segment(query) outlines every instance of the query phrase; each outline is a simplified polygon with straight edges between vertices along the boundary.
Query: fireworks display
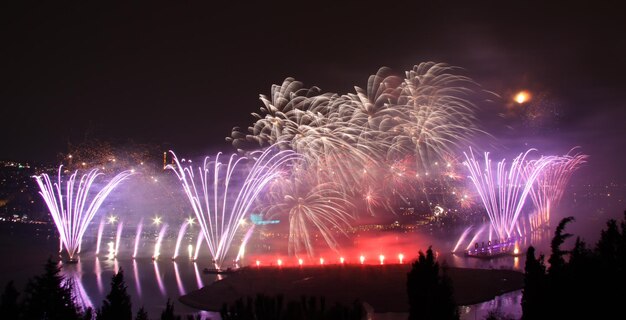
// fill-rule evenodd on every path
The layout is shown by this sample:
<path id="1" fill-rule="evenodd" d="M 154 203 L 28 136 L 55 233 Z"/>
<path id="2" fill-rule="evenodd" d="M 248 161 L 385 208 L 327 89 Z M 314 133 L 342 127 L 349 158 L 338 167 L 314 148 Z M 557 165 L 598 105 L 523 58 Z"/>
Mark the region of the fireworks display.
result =
<path id="1" fill-rule="evenodd" d="M 120 183 L 131 175 L 131 171 L 124 171 L 118 174 L 94 195 L 92 189 L 95 188 L 94 181 L 102 174 L 96 169 L 90 171 L 86 174 L 82 175 L 77 185 L 78 170 L 74 172 L 64 185 L 61 176 L 63 167 L 59 166 L 57 182 L 52 183 L 50 177 L 45 173 L 34 177 L 40 189 L 40 194 L 43 198 L 48 208 L 59 233 L 61 245 L 65 248 L 70 260 L 74 259 L 75 254 L 79 254 L 83 236 L 89 224 L 106 198 Z"/>
<path id="2" fill-rule="evenodd" d="M 350 156 L 350 166 L 334 167 L 335 170 L 344 169 L 352 172 L 342 174 L 343 178 L 355 177 L 370 161 L 402 158 L 407 154 L 416 154 L 419 164 L 425 166 L 448 153 L 455 146 L 469 144 L 472 136 L 479 131 L 475 124 L 474 114 L 475 108 L 465 97 L 471 92 L 466 86 L 471 83 L 471 79 L 450 73 L 454 68 L 442 64 L 422 63 L 406 73 L 405 79 L 391 75 L 387 68 L 383 68 L 369 78 L 367 89 L 355 88 L 356 94 L 339 95 L 330 93 L 320 94 L 318 88 L 305 89 L 301 83 L 289 77 L 279 86 L 272 86 L 272 97 L 260 96 L 264 105 L 261 109 L 261 114 L 252 114 L 258 119 L 245 133 L 235 128 L 230 139 L 237 148 L 249 141 L 261 146 L 282 142 L 324 171 L 337 156 Z"/>
<path id="3" fill-rule="evenodd" d="M 234 154 L 227 158 L 227 162 L 221 162 L 221 153 L 217 154 L 213 159 L 206 157 L 202 165 L 195 171 L 191 163 L 186 168 L 172 151 L 175 164 L 166 166 L 175 172 L 181 183 L 195 214 L 212 257 L 218 267 L 222 265 L 228 253 L 241 221 L 253 206 L 254 201 L 269 182 L 281 175 L 283 166 L 299 157 L 292 151 L 284 151 L 274 152 L 272 147 L 263 152 L 254 152 L 248 157 L 239 157 Z M 247 171 L 244 162 L 252 161 L 253 165 Z"/>
<path id="4" fill-rule="evenodd" d="M 268 216 L 287 214 L 289 218 L 289 252 L 293 254 L 305 250 L 309 255 L 313 255 L 313 245 L 310 237 L 314 231 L 319 232 L 330 248 L 336 248 L 336 240 L 333 234 L 333 228 L 340 233 L 352 224 L 353 218 L 349 210 L 353 206 L 342 194 L 338 192 L 336 187 L 329 183 L 312 185 L 296 180 L 281 186 L 281 191 L 273 195 L 280 197 L 274 200 L 267 210 Z"/>
<path id="5" fill-rule="evenodd" d="M 75 312 L 70 299 L 85 307 L 76 317 L 92 318 L 110 311 L 118 296 L 140 318 L 171 314 L 206 319 L 239 314 L 240 283 L 269 300 L 283 303 L 285 313 L 345 313 L 396 316 L 431 311 L 414 306 L 442 297 L 446 312 L 462 318 L 522 317 L 543 307 L 529 304 L 548 293 L 556 297 L 549 313 L 572 314 L 563 301 L 612 303 L 613 295 L 586 297 L 578 292 L 607 292 L 615 273 L 600 273 L 617 254 L 613 245 L 626 201 L 626 171 L 622 170 L 626 149 L 624 70 L 626 66 L 618 6 L 500 2 L 484 7 L 474 2 L 304 3 L 243 5 L 231 1 L 179 6 L 89 5 L 75 7 L 7 1 L 4 43 L 2 153 L 0 160 L 0 227 L 5 258 L 0 279 L 7 282 L 8 305 L 17 316 Z M 50 277 L 65 277 L 75 292 L 62 291 L 65 309 L 35 299 Z M 414 286 L 404 281 L 408 273 L 422 275 L 437 268 L 441 272 Z M 542 290 L 523 290 L 525 265 Z M 45 272 L 29 280 L 35 264 L 46 262 Z M 595 277 L 564 278 L 580 271 L 591 271 Z M 448 304 L 451 288 L 458 299 Z"/>
<path id="6" fill-rule="evenodd" d="M 465 164 L 469 171 L 471 180 L 476 188 L 489 217 L 492 229 L 497 233 L 498 238 L 503 239 L 511 237 L 516 229 L 519 229 L 518 220 L 526 199 L 533 185 L 544 169 L 554 161 L 554 157 L 542 157 L 538 160 L 528 161 L 527 157 L 533 148 L 515 157 L 509 166 L 505 159 L 497 163 L 496 168 L 493 168 L 488 151 L 484 155 L 484 163 L 481 167 L 480 162 L 476 159 L 471 149 L 469 154 L 465 153 L 466 160 Z"/>
<path id="7" fill-rule="evenodd" d="M 273 86 L 269 97 L 261 95 L 262 106 L 260 114 L 252 113 L 256 120 L 246 131 L 234 127 L 230 139 L 235 147 L 242 149 L 256 148 L 278 143 L 302 156 L 294 166 L 291 180 L 272 190 L 276 191 L 270 198 L 270 207 L 283 212 L 288 211 L 290 222 L 290 249 L 297 251 L 304 249 L 311 253 L 309 225 L 314 227 L 330 246 L 334 246 L 335 240 L 326 225 L 345 226 L 352 216 L 356 218 L 363 213 L 373 215 L 377 212 L 393 212 L 393 201 L 398 198 L 408 203 L 414 197 L 416 190 L 425 190 L 429 171 L 445 172 L 432 167 L 434 162 L 448 163 L 447 159 L 453 158 L 457 147 L 471 145 L 472 137 L 482 132 L 475 124 L 475 106 L 469 100 L 473 83 L 469 78 L 454 74 L 455 68 L 443 64 L 423 63 L 406 72 L 404 78 L 392 75 L 389 69 L 383 68 L 369 78 L 365 89 L 355 87 L 356 92 L 343 95 L 321 92 L 318 87 L 304 88 L 303 84 L 288 77 L 282 84 Z M 314 207 L 322 203 L 315 198 L 323 198 L 330 202 L 328 207 Z M 331 205 L 334 211 L 327 211 Z"/>
<path id="8" fill-rule="evenodd" d="M 200 235 L 193 240 L 186 234 L 191 222 L 184 222 L 178 230 L 172 258 L 177 259 L 185 238 L 196 243 L 186 245 L 190 255 L 197 259 L 204 241 L 216 266 L 223 265 L 233 243 L 237 242 L 239 250 L 234 260 L 239 261 L 254 233 L 264 233 L 267 228 L 246 224 L 251 211 L 263 219 L 285 222 L 288 254 L 313 256 L 319 242 L 340 254 L 339 236 L 348 236 L 358 219 L 384 214 L 407 215 L 443 226 L 449 222 L 470 224 L 456 244 L 455 250 L 461 248 L 466 238 L 476 240 L 479 234 L 486 234 L 485 227 L 472 225 L 487 216 L 491 226 L 488 231 L 490 241 L 493 233 L 501 239 L 549 224 L 551 208 L 557 205 L 572 174 L 587 158 L 580 154 L 530 159 L 531 150 L 520 154 L 509 163 L 502 159 L 493 168 L 487 152 L 483 162 L 479 162 L 471 149 L 478 136 L 488 136 L 477 126 L 476 85 L 470 78 L 456 74 L 456 68 L 436 63 L 423 63 L 415 66 L 402 77 L 383 67 L 369 77 L 366 88 L 355 87 L 354 94 L 323 93 L 318 87 L 307 88 L 300 82 L 288 77 L 282 84 L 272 86 L 270 96 L 261 95 L 262 106 L 252 125 L 245 130 L 234 128 L 228 140 L 238 149 L 238 155 L 208 157 L 196 168 L 190 160 L 180 159 L 170 150 L 172 163 L 168 165 L 168 154 L 163 152 L 163 168 L 174 171 L 185 195 L 177 198 L 158 177 L 161 166 L 146 168 L 141 156 L 128 158 L 113 152 L 109 145 L 79 148 L 64 158 L 69 164 L 84 166 L 94 163 L 101 169 L 113 170 L 126 166 L 147 172 L 146 181 L 160 187 L 172 202 L 182 201 L 176 206 L 183 216 L 187 198 L 200 228 Z M 82 177 L 75 195 L 70 191 L 62 202 L 60 174 L 54 189 L 46 174 L 35 177 L 61 235 L 60 242 L 71 258 L 80 250 L 80 241 L 87 225 L 108 193 L 131 173 L 126 171 L 115 178 L 86 206 L 88 191 L 97 174 L 95 170 Z M 520 105 L 542 100 L 523 91 L 514 99 Z M 142 229 L 142 216 L 137 224 L 132 257 L 137 257 Z M 114 256 L 119 253 L 123 224 L 120 220 L 112 250 Z M 168 237 L 163 226 L 152 256 L 157 259 L 161 252 L 161 240 Z M 104 224 L 104 216 L 98 230 L 96 250 L 98 255 Z M 527 196 L 532 199 L 535 212 L 523 211 Z M 171 219 L 157 215 L 153 222 L 158 225 Z M 66 189 L 74 189 L 76 173 L 71 176 Z M 469 169 L 469 176 L 461 174 L 463 166 Z M 470 153 L 460 152 L 469 147 Z"/>
<path id="9" fill-rule="evenodd" d="M 534 214 L 529 217 L 531 225 L 534 229 L 544 226 L 550 226 L 550 215 L 551 209 L 557 206 L 561 200 L 565 189 L 572 175 L 581 165 L 585 163 L 588 156 L 579 153 L 570 155 L 571 152 L 561 157 L 557 157 L 541 172 L 531 190 L 530 195 L 536 211 Z"/>

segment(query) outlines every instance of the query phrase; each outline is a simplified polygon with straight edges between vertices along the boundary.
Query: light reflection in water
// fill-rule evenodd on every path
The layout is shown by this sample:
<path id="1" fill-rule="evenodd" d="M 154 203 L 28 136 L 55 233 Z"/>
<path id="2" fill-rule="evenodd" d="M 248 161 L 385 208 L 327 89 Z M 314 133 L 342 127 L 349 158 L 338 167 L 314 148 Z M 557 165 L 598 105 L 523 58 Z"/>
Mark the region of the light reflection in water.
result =
<path id="1" fill-rule="evenodd" d="M 161 276 L 159 270 L 157 260 L 153 261 L 154 267 L 155 275 L 159 288 L 160 291 L 164 298 L 165 296 L 166 298 L 166 291 L 162 281 Z"/>
<path id="2" fill-rule="evenodd" d="M 211 282 L 227 277 L 222 275 L 205 275 L 200 270 L 209 262 L 192 262 L 185 259 L 171 264 L 160 261 L 154 261 L 149 258 L 141 259 L 101 260 L 94 256 L 95 261 L 84 260 L 75 265 L 64 265 L 64 270 L 71 274 L 76 284 L 76 296 L 86 306 L 93 305 L 97 309 L 109 290 L 108 285 L 103 288 L 102 277 L 108 282 L 113 274 L 115 262 L 124 270 L 133 270 L 125 275 L 126 281 L 129 285 L 128 291 L 132 298 L 134 310 L 142 306 L 146 306 L 152 319 L 156 317 L 161 313 L 165 300 L 169 297 L 176 301 L 179 294 L 186 294 L 188 289 L 198 289 Z M 486 261 L 482 259 L 472 259 L 460 256 L 451 255 L 445 258 L 454 265 L 458 263 L 466 267 L 501 268 L 508 261 L 509 268 L 515 264 L 523 266 L 524 257 L 509 257 Z M 517 300 L 513 297 L 470 306 L 463 319 L 484 318 L 489 308 L 501 307 L 506 313 L 517 313 L 515 304 Z M 218 319 L 215 313 L 203 313 L 185 306 L 177 302 L 176 312 L 185 318 L 185 314 L 199 315 L 204 319 Z M 158 290 L 162 294 L 153 294 Z M 143 292 L 148 292 L 144 296 Z"/>
<path id="3" fill-rule="evenodd" d="M 104 227 L 104 218 L 102 218 L 100 222 L 97 234 L 96 250 L 95 254 L 98 255 L 100 251 L 100 247 L 102 236 L 103 231 Z"/>
<path id="4" fill-rule="evenodd" d="M 467 306 L 463 306 L 459 308 L 461 320 L 480 319 L 485 319 L 490 311 L 498 310 L 505 315 L 513 319 L 520 319 L 522 315 L 521 306 L 522 290 L 518 290 L 498 296 L 492 300 L 483 303 Z"/>
<path id="5" fill-rule="evenodd" d="M 181 280 L 180 274 L 179 272 L 177 263 L 174 261 L 173 261 L 175 276 L 178 288 L 180 295 L 184 295 L 186 294 L 186 290 L 184 288 L 183 284 Z"/>
<path id="6" fill-rule="evenodd" d="M 103 288 L 102 277 L 102 273 L 100 265 L 100 262 L 98 257 L 95 257 L 94 274 L 95 272 L 96 278 L 96 282 L 98 290 L 100 294 L 103 294 L 104 289 Z"/>
<path id="7" fill-rule="evenodd" d="M 82 273 L 79 273 L 68 279 L 72 279 L 74 294 L 75 299 L 79 300 L 79 305 L 83 306 L 84 309 L 93 308 L 93 304 L 90 299 L 83 285 L 82 278 Z"/>
<path id="8" fill-rule="evenodd" d="M 203 287 L 205 282 L 212 282 L 217 280 L 212 277 L 201 279 L 207 275 L 202 274 L 197 263 L 185 260 L 181 262 L 165 263 L 148 259 L 124 259 L 102 260 L 95 256 L 92 261 L 82 260 L 76 264 L 62 264 L 62 275 L 75 284 L 73 293 L 76 298 L 77 303 L 85 308 L 89 307 L 98 308 L 110 290 L 108 283 L 102 284 L 113 277 L 115 268 L 133 271 L 125 274 L 128 291 L 133 303 L 133 314 L 141 307 L 145 307 L 151 318 L 156 318 L 163 310 L 163 306 L 167 298 L 171 298 L 176 305 L 176 313 L 184 318 L 189 315 L 198 316 L 202 319 L 219 319 L 214 312 L 203 312 L 181 304 L 177 300 L 178 296 L 188 293 L 187 288 L 195 289 Z M 153 293 L 158 291 L 162 294 L 143 295 L 143 291 Z"/>
<path id="9" fill-rule="evenodd" d="M 200 275 L 197 264 L 195 261 L 193 263 L 194 267 L 197 284 L 199 289 L 203 287 L 204 287 L 204 285 L 200 276 Z"/>
<path id="10" fill-rule="evenodd" d="M 133 259 L 133 271 L 135 280 L 136 290 L 139 297 L 141 298 L 142 294 L 142 292 L 139 277 L 137 263 L 137 261 Z"/>
<path id="11" fill-rule="evenodd" d="M 93 308 L 93 304 L 86 291 L 83 285 L 82 276 L 82 261 L 79 259 L 75 265 L 62 265 L 60 262 L 61 270 L 61 274 L 64 278 L 64 282 L 70 284 L 72 287 L 72 294 L 76 303 L 84 309 Z"/>

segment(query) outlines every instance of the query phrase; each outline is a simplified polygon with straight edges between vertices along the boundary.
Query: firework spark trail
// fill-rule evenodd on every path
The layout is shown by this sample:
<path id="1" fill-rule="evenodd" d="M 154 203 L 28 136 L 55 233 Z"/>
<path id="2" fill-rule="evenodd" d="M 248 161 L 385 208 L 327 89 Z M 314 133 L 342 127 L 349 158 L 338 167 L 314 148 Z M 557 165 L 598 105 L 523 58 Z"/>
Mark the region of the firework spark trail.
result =
<path id="1" fill-rule="evenodd" d="M 464 97 L 468 96 L 471 92 L 466 86 L 474 83 L 469 78 L 449 73 L 453 68 L 440 64 L 422 63 L 406 73 L 398 103 L 404 115 L 397 127 L 392 128 L 394 133 L 400 133 L 393 136 L 389 153 L 399 152 L 402 156 L 408 151 L 412 151 L 420 160 L 421 168 L 427 168 L 429 163 L 437 159 L 443 159 L 446 155 L 451 153 L 453 147 L 461 145 L 471 145 L 470 137 L 475 134 L 481 132 L 475 125 L 474 111 L 476 107 Z"/>
<path id="2" fill-rule="evenodd" d="M 549 226 L 551 209 L 557 206 L 561 201 L 563 194 L 572 175 L 579 167 L 585 163 L 588 156 L 583 154 L 578 153 L 570 155 L 576 148 L 574 148 L 564 156 L 556 157 L 554 161 L 548 166 L 545 169 L 539 177 L 531 190 L 530 195 L 537 212 L 529 218 L 531 225 L 534 229 L 544 226 Z"/>
<path id="3" fill-rule="evenodd" d="M 134 245 L 133 256 L 131 257 L 135 258 L 137 257 L 137 253 L 141 236 L 142 227 L 143 223 L 143 217 L 141 217 L 136 229 L 135 241 Z"/>
<path id="4" fill-rule="evenodd" d="M 240 259 L 244 258 L 245 252 L 245 250 L 247 243 L 251 237 L 255 228 L 255 225 L 252 225 L 245 234 L 243 238 L 242 243 L 240 246 L 235 262 L 239 262 L 241 260 Z"/>
<path id="5" fill-rule="evenodd" d="M 62 166 L 60 166 L 58 172 L 58 182 L 52 183 L 49 176 L 45 173 L 38 176 L 34 176 L 41 191 L 39 192 L 48 207 L 51 215 L 59 232 L 61 241 L 65 248 L 70 259 L 73 259 L 75 254 L 79 252 L 83 236 L 86 231 L 89 224 L 108 195 L 124 180 L 133 174 L 131 171 L 123 171 L 117 175 L 108 183 L 94 196 L 90 199 L 90 191 L 94 182 L 98 176 L 103 175 L 96 169 L 92 170 L 88 173 L 81 176 L 77 187 L 75 182 L 79 171 L 76 171 L 70 176 L 63 189 L 63 185 L 61 177 Z"/>
<path id="6" fill-rule="evenodd" d="M 119 222 L 116 234 L 115 249 L 115 254 L 113 254 L 117 257 L 119 254 L 119 248 L 121 241 L 122 232 L 123 228 L 123 222 Z"/>
<path id="7" fill-rule="evenodd" d="M 187 229 L 190 224 L 191 220 L 186 220 L 182 225 L 179 231 L 176 242 L 175 247 L 175 251 L 173 256 L 172 259 L 176 259 L 177 258 L 179 254 L 179 250 L 182 239 Z"/>
<path id="8" fill-rule="evenodd" d="M 374 208 L 384 205 L 384 199 L 382 199 L 381 194 L 376 192 L 374 188 L 370 187 L 369 187 L 363 197 L 363 199 L 366 205 L 367 212 L 374 216 Z M 402 195 L 399 196 L 402 197 Z"/>
<path id="9" fill-rule="evenodd" d="M 483 203 L 489 217 L 492 226 L 500 239 L 507 238 L 511 236 L 514 229 L 517 225 L 517 221 L 525 201 L 536 179 L 547 166 L 554 161 L 554 157 L 543 157 L 534 161 L 526 161 L 527 156 L 534 148 L 519 154 L 508 167 L 505 159 L 497 163 L 495 175 L 487 151 L 484 156 L 484 166 L 481 166 L 470 148 L 470 154 L 464 153 L 466 159 L 465 164 L 469 171 L 471 179 Z"/>
<path id="10" fill-rule="evenodd" d="M 468 226 L 463 232 L 459 238 L 455 246 L 452 251 L 453 253 L 457 251 L 458 248 L 465 239 L 473 227 L 474 226 Z"/>
<path id="11" fill-rule="evenodd" d="M 204 241 L 203 242 L 204 238 L 203 230 L 201 229 L 198 234 L 196 243 L 195 252 L 193 256 L 193 257 L 194 262 L 198 258 L 201 246 Z"/>
<path id="12" fill-rule="evenodd" d="M 277 198 L 265 209 L 269 218 L 278 215 L 287 215 L 289 219 L 289 254 L 295 254 L 305 249 L 310 256 L 314 255 L 311 231 L 309 225 L 313 226 L 320 234 L 331 249 L 336 250 L 336 240 L 333 234 L 333 228 L 344 235 L 346 227 L 350 227 L 353 217 L 349 210 L 355 206 L 338 189 L 336 185 L 331 183 L 312 183 L 307 179 L 302 181 L 295 177 L 292 181 L 281 182 L 282 188 L 272 196 Z"/>
<path id="13" fill-rule="evenodd" d="M 104 217 L 100 222 L 97 234 L 96 253 L 94 254 L 98 255 L 100 251 L 100 248 L 101 242 L 104 226 Z"/>
<path id="14" fill-rule="evenodd" d="M 168 227 L 168 225 L 167 224 L 163 224 L 157 238 L 156 243 L 154 249 L 153 259 L 155 260 L 160 256 L 161 250 L 161 246 L 163 238 Z"/>
<path id="15" fill-rule="evenodd" d="M 220 162 L 221 153 L 218 153 L 213 161 L 206 157 L 202 167 L 199 166 L 196 177 L 192 166 L 184 167 L 171 150 L 175 164 L 166 166 L 176 173 L 195 213 L 212 257 L 218 267 L 223 264 L 241 220 L 249 211 L 258 195 L 269 182 L 282 174 L 282 168 L 299 157 L 295 152 L 287 150 L 275 152 L 273 147 L 261 152 L 254 152 L 250 158 L 231 155 L 226 163 Z M 245 165 L 241 162 L 251 159 L 254 163 L 242 182 L 238 184 L 236 180 L 243 172 L 239 167 Z"/>
<path id="16" fill-rule="evenodd" d="M 469 250 L 471 248 L 472 244 L 476 242 L 476 241 L 482 233 L 487 226 L 488 225 L 483 225 L 476 233 L 472 239 L 469 242 L 466 248 L 466 250 Z"/>

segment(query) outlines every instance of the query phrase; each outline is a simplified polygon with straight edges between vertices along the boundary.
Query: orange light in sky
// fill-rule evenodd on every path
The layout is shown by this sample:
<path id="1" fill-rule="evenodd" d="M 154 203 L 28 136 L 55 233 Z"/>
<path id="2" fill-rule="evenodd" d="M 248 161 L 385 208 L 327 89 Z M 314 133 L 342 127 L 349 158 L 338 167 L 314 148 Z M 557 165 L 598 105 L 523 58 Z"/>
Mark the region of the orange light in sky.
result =
<path id="1" fill-rule="evenodd" d="M 520 91 L 515 95 L 514 99 L 518 104 L 522 104 L 529 101 L 530 99 L 530 93 L 527 91 Z"/>

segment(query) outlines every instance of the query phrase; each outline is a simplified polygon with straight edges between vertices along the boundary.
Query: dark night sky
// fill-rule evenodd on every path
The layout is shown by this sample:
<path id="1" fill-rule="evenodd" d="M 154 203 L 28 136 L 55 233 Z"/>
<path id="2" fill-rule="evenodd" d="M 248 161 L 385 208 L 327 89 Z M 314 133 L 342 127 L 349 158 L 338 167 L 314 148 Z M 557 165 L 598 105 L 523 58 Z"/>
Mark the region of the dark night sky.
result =
<path id="1" fill-rule="evenodd" d="M 258 93 L 269 94 L 270 86 L 290 76 L 328 92 L 351 93 L 354 85 L 366 86 L 367 77 L 383 65 L 393 68 L 399 75 L 421 61 L 438 61 L 465 68 L 465 73 L 485 88 L 502 96 L 503 100 L 484 108 L 487 112 L 497 114 L 515 90 L 525 88 L 548 97 L 546 101 L 559 110 L 559 121 L 536 129 L 513 123 L 511 129 L 504 129 L 506 120 L 486 116 L 481 125 L 512 150 L 523 144 L 547 148 L 556 144 L 563 152 L 578 144 L 592 157 L 587 173 L 597 177 L 626 180 L 622 166 L 626 153 L 625 71 L 626 65 L 625 15 L 617 6 L 595 1 L 583 6 L 504 1 L 435 4 L 421 1 L 338 4 L 293 1 L 280 4 L 246 5 L 243 1 L 217 5 L 186 1 L 173 3 L 125 1 L 119 4 L 79 1 L 75 3 L 6 1 L 0 6 L 0 107 L 0 159 L 54 161 L 57 152 L 64 151 L 68 141 L 80 142 L 87 131 L 109 140 L 133 139 L 140 142 L 169 143 L 176 151 L 198 154 L 217 149 L 230 150 L 230 145 L 224 140 L 234 126 L 246 127 L 253 121 L 249 113 L 259 111 Z"/>

